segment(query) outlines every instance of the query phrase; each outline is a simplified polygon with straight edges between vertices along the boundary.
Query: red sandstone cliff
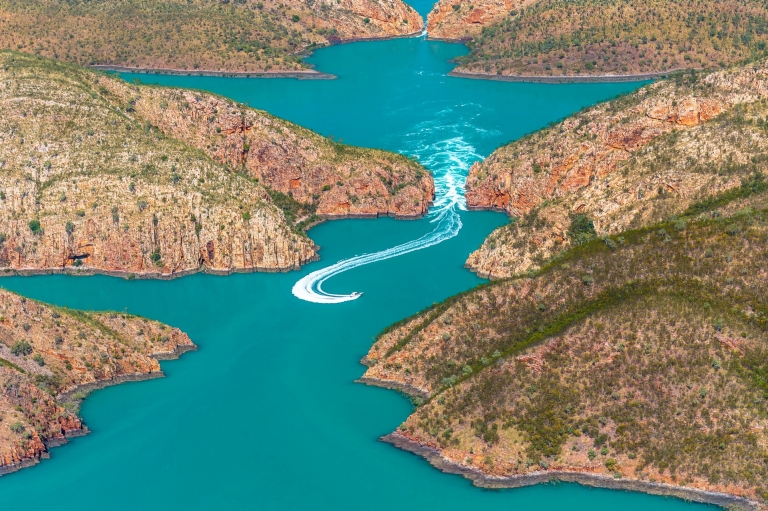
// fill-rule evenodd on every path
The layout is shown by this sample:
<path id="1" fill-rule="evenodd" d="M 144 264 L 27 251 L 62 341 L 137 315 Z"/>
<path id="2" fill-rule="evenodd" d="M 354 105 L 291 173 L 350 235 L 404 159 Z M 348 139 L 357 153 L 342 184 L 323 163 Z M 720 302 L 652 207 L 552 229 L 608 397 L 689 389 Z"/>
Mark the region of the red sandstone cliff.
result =
<path id="1" fill-rule="evenodd" d="M 768 96 L 768 70 L 763 63 L 710 74 L 702 78 L 683 77 L 650 85 L 626 97 L 599 105 L 555 125 L 496 150 L 488 159 L 473 166 L 467 181 L 466 196 L 468 207 L 500 210 L 518 218 L 535 213 L 524 226 L 507 226 L 492 233 L 481 248 L 468 258 L 468 266 L 484 275 L 505 276 L 536 267 L 545 259 L 568 245 L 568 231 L 572 214 L 582 213 L 593 219 L 599 235 L 608 234 L 660 220 L 666 215 L 678 214 L 694 201 L 739 185 L 748 173 L 766 141 L 760 130 L 738 135 L 730 131 L 736 126 L 744 126 L 744 115 L 734 109 L 754 104 L 755 115 L 761 115 L 761 101 Z M 723 113 L 736 116 L 721 126 L 712 123 Z"/>
<path id="2" fill-rule="evenodd" d="M 537 0 L 476 0 L 471 2 L 458 0 L 439 0 L 427 16 L 427 30 L 429 38 L 456 40 L 463 40 L 470 39 L 480 33 L 483 27 L 502 20 L 515 11 L 525 7 Z"/>

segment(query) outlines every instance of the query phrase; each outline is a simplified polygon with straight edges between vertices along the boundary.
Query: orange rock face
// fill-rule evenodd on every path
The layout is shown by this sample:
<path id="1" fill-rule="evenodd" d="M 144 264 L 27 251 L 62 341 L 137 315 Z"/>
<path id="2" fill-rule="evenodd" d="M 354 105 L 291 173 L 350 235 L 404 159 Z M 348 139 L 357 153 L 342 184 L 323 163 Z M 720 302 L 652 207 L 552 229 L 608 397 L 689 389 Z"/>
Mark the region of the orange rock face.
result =
<path id="1" fill-rule="evenodd" d="M 103 84 L 120 97 L 128 101 L 135 94 L 141 96 L 133 102 L 136 112 L 166 133 L 204 151 L 217 161 L 235 169 L 242 169 L 261 184 L 290 196 L 299 202 L 316 206 L 318 215 L 329 217 L 356 216 L 388 216 L 414 218 L 425 214 L 434 196 L 434 185 L 431 175 L 414 162 L 402 156 L 382 151 L 357 148 L 336 143 L 263 112 L 245 107 L 212 95 L 182 90 L 146 89 L 131 91 L 124 82 L 101 80 Z M 174 97 L 176 101 L 166 101 L 168 96 Z"/>
<path id="2" fill-rule="evenodd" d="M 464 0 L 439 0 L 428 15 L 427 22 L 427 30 L 429 37 L 438 39 L 465 40 L 479 34 L 483 27 L 490 24 L 501 20 L 510 15 L 510 13 L 525 7 L 536 0 L 476 0 L 471 2 Z"/>
<path id="3" fill-rule="evenodd" d="M 77 407 L 63 406 L 63 402 L 72 401 L 76 404 L 82 397 L 72 395 L 119 382 L 163 376 L 157 359 L 173 358 L 196 347 L 185 333 L 160 323 L 129 315 L 112 313 L 75 313 L 36 302 L 3 290 L 0 294 L 0 359 L 4 362 L 0 367 L 0 475 L 34 463 L 47 456 L 47 447 L 65 443 L 67 437 L 88 432 L 80 418 L 71 411 Z"/>
<path id="4" fill-rule="evenodd" d="M 314 13 L 321 15 L 324 8 L 330 8 L 330 14 L 327 21 L 337 30 L 339 38 L 346 40 L 410 35 L 420 33 L 424 27 L 424 22 L 420 15 L 410 6 L 399 0 L 390 1 L 386 0 L 324 0 L 315 4 Z"/>
<path id="5" fill-rule="evenodd" d="M 493 233 L 479 250 L 470 255 L 466 265 L 483 275 L 502 277 L 529 270 L 569 245 L 568 231 L 573 213 L 583 213 L 591 218 L 599 235 L 612 234 L 681 213 L 691 202 L 739 185 L 752 162 L 758 157 L 765 137 L 760 132 L 728 137 L 728 125 L 722 130 L 708 127 L 721 115 L 729 115 L 737 105 L 762 105 L 757 101 L 768 97 L 768 67 L 763 63 L 710 74 L 696 80 L 666 81 L 650 85 L 627 97 L 593 107 L 560 123 L 498 149 L 487 160 L 472 165 L 466 186 L 467 207 L 502 210 L 512 216 L 524 218 L 533 211 L 536 218 L 523 226 L 507 226 Z M 721 165 L 733 170 L 723 180 L 714 177 Z M 734 140 L 751 140 L 747 145 Z"/>
<path id="6" fill-rule="evenodd" d="M 709 97 L 680 94 L 671 83 L 660 82 L 636 94 L 639 100 L 637 104 L 627 109 L 611 112 L 604 106 L 595 107 L 586 113 L 568 119 L 547 132 L 548 141 L 537 144 L 535 151 L 529 151 L 524 141 L 500 148 L 486 160 L 473 165 L 466 186 L 467 205 L 472 208 L 501 209 L 514 216 L 524 215 L 543 201 L 589 186 L 593 181 L 614 172 L 619 164 L 663 134 L 694 127 L 710 120 L 738 103 L 762 98 L 768 95 L 768 88 L 762 79 L 756 79 L 754 70 L 750 68 L 736 73 L 716 73 L 706 78 L 715 89 Z"/>

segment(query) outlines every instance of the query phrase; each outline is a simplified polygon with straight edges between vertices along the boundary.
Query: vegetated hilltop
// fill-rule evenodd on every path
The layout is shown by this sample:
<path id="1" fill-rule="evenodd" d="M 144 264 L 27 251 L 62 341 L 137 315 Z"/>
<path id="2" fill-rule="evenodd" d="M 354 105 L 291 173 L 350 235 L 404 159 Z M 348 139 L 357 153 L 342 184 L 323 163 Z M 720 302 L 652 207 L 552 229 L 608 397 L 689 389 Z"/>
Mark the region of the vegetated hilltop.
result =
<path id="1" fill-rule="evenodd" d="M 737 189 L 752 171 L 765 169 L 768 140 L 765 121 L 768 109 L 768 65 L 765 61 L 705 75 L 688 73 L 646 86 L 632 94 L 593 107 L 497 150 L 486 160 L 472 167 L 467 183 L 467 203 L 469 207 L 500 209 L 520 219 L 493 232 L 466 263 L 473 271 L 494 277 L 512 276 L 540 266 L 553 255 L 590 236 L 609 234 L 650 224 L 683 212 L 690 204 L 722 191 Z"/>
<path id="2" fill-rule="evenodd" d="M 469 55 L 458 58 L 457 72 L 512 76 L 576 76 L 631 75 L 665 72 L 682 68 L 709 68 L 728 65 L 764 53 L 768 39 L 768 10 L 764 4 L 751 0 L 743 2 L 728 0 L 705 2 L 698 0 L 656 0 L 648 2 L 621 0 L 583 0 L 579 1 L 553 0 L 525 1 L 511 0 L 440 0 L 428 17 L 427 31 L 432 37 L 461 40 L 471 38 Z"/>
<path id="3" fill-rule="evenodd" d="M 330 43 L 361 38 L 379 38 L 419 33 L 423 28 L 423 20 L 419 14 L 400 0 L 313 0 L 309 2 L 264 0 L 80 0 L 0 0 L 0 48 L 19 50 L 86 65 L 105 65 L 155 69 L 225 72 L 301 71 L 308 68 L 298 54 L 306 49 L 324 46 Z"/>
<path id="4" fill-rule="evenodd" d="M 211 94 L 168 88 L 135 86 L 97 72 L 41 58 L 6 52 L 0 56 L 0 269 L 28 272 L 61 270 L 157 276 L 173 276 L 201 270 L 217 272 L 294 269 L 316 257 L 316 246 L 301 232 L 301 226 L 318 218 L 315 212 L 331 216 L 355 215 L 415 217 L 425 212 L 434 192 L 432 178 L 416 163 L 400 155 L 340 145 L 300 127 Z"/>
<path id="5" fill-rule="evenodd" d="M 79 403 L 90 390 L 126 381 L 134 381 L 163 376 L 158 360 L 173 358 L 196 348 L 185 333 L 161 323 L 122 313 L 100 313 L 77 311 L 48 305 L 2 290 L 0 294 L 0 475 L 33 465 L 48 456 L 48 448 L 66 443 L 68 437 L 84 435 L 88 431 L 77 414 Z"/>
<path id="6" fill-rule="evenodd" d="M 419 408 L 386 440 L 424 456 L 441 469 L 465 475 L 484 487 L 516 487 L 557 478 L 606 487 L 632 489 L 737 507 L 761 508 L 768 497 L 768 383 L 767 286 L 768 240 L 768 185 L 761 174 L 755 174 L 737 191 L 729 191 L 692 206 L 686 214 L 652 226 L 588 240 L 557 257 L 539 271 L 490 283 L 449 299 L 389 328 L 379 337 L 364 361 L 369 367 L 363 381 L 410 392 Z"/>

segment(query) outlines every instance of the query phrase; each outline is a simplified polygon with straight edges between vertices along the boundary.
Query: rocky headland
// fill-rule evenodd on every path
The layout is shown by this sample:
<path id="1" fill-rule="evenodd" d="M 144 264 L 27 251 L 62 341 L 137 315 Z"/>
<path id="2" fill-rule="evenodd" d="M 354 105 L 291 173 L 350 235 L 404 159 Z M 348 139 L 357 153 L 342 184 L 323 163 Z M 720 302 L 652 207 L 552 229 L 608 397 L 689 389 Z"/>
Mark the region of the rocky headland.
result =
<path id="1" fill-rule="evenodd" d="M 506 277 L 541 267 L 549 258 L 579 241 L 579 226 L 573 224 L 576 217 L 585 218 L 599 236 L 647 225 L 684 212 L 692 203 L 721 192 L 737 189 L 752 172 L 762 169 L 767 142 L 761 119 L 768 110 L 768 64 L 761 62 L 718 72 L 681 75 L 646 86 L 631 94 L 590 108 L 554 125 L 497 149 L 489 158 L 472 166 L 467 182 L 466 197 L 469 208 L 499 210 L 517 218 L 516 222 L 498 229 L 488 237 L 480 249 L 470 255 L 466 265 L 485 276 Z"/>
<path id="2" fill-rule="evenodd" d="M 176 358 L 185 352 L 197 349 L 186 334 L 175 328 L 153 321 L 122 313 L 99 313 L 79 311 L 51 306 L 0 289 L 0 476 L 34 464 L 49 456 L 48 449 L 63 444 L 71 437 L 84 435 L 89 431 L 77 414 L 80 401 L 92 390 L 127 381 L 136 381 L 163 376 L 158 360 Z"/>
<path id="3" fill-rule="evenodd" d="M 45 0 L 16 1 L 0 0 L 0 49 L 18 50 L 85 65 L 150 69 L 192 73 L 286 73 L 293 76 L 298 72 L 314 73 L 302 59 L 302 52 L 345 41 L 406 36 L 421 33 L 424 25 L 421 15 L 400 0 L 318 0 L 313 2 L 264 0 L 129 0 L 94 2 L 82 1 L 52 2 Z"/>
<path id="4" fill-rule="evenodd" d="M 460 76 L 542 81 L 556 79 L 627 80 L 667 73 L 681 69 L 720 68 L 763 55 L 768 39 L 768 35 L 760 27 L 768 21 L 768 12 L 764 5 L 754 1 L 705 3 L 683 0 L 668 0 L 652 2 L 601 1 L 593 0 L 577 3 L 551 0 L 440 0 L 428 15 L 427 28 L 429 37 L 466 42 L 471 50 L 468 55 L 457 58 L 456 74 Z"/>
<path id="5" fill-rule="evenodd" d="M 36 57 L 7 52 L 0 54 L 0 248 L 0 270 L 7 274 L 61 271 L 159 277 L 173 277 L 193 272 L 274 271 L 293 269 L 316 258 L 317 248 L 300 227 L 325 218 L 386 215 L 410 219 L 424 214 L 435 193 L 432 178 L 419 164 L 397 154 L 343 145 L 268 114 L 207 93 L 133 85 L 91 70 Z"/>
<path id="6" fill-rule="evenodd" d="M 497 488 L 522 486 L 558 479 L 605 487 L 644 491 L 744 509 L 763 508 L 768 495 L 766 373 L 768 303 L 765 298 L 768 221 L 768 187 L 762 179 L 734 194 L 723 193 L 717 202 L 701 203 L 687 215 L 601 239 L 594 238 L 568 250 L 539 271 L 492 282 L 449 299 L 389 328 L 379 337 L 364 361 L 367 366 L 364 382 L 412 394 L 416 410 L 386 441 L 421 455 L 441 469 L 466 476 L 481 486 Z"/>

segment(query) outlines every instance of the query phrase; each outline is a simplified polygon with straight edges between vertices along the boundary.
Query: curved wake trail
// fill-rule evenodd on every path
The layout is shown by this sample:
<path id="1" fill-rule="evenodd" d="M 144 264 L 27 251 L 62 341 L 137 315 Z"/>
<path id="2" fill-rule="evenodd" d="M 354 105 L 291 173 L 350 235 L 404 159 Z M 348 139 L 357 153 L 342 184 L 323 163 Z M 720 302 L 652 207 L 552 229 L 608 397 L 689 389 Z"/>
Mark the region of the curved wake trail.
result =
<path id="1" fill-rule="evenodd" d="M 340 261 L 335 264 L 311 273 L 301 279 L 293 286 L 292 293 L 300 299 L 316 303 L 340 303 L 357 299 L 362 293 L 340 294 L 325 293 L 322 289 L 322 284 L 328 279 L 343 272 L 368 264 L 388 259 L 433 246 L 457 235 L 462 225 L 460 215 L 452 208 L 442 211 L 440 215 L 431 222 L 439 222 L 434 230 L 415 240 L 378 252 L 356 256 L 352 258 Z"/>
<path id="2" fill-rule="evenodd" d="M 467 173 L 472 162 L 482 158 L 458 133 L 466 129 L 467 125 L 441 126 L 437 119 L 416 126 L 417 132 L 407 135 L 422 139 L 411 141 L 417 145 L 410 153 L 416 155 L 425 167 L 432 169 L 434 177 L 436 197 L 432 209 L 427 216 L 435 226 L 433 230 L 419 238 L 375 253 L 364 254 L 340 261 L 332 265 L 313 272 L 300 279 L 292 288 L 293 295 L 302 300 L 316 303 L 329 304 L 346 302 L 359 298 L 362 293 L 338 294 L 328 293 L 322 290 L 323 283 L 334 276 L 361 266 L 396 257 L 439 244 L 458 235 L 462 225 L 458 210 L 466 210 L 463 191 Z M 430 144 L 424 145 L 422 136 L 443 132 L 448 129 L 454 136 Z"/>

